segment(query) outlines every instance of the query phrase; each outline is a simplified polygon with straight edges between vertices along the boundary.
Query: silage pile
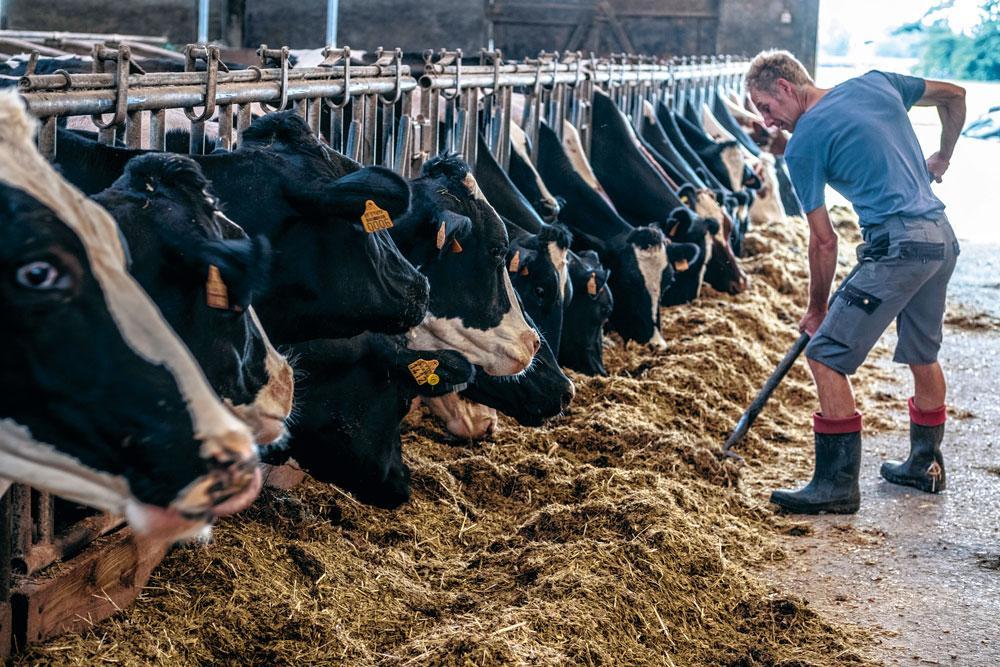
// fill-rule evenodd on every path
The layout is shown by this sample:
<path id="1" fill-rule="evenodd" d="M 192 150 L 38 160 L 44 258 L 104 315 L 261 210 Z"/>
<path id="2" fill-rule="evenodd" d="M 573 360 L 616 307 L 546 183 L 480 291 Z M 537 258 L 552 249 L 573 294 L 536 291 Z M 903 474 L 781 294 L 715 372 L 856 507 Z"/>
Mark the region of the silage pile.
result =
<path id="1" fill-rule="evenodd" d="M 771 593 L 752 575 L 753 564 L 782 557 L 770 536 L 787 522 L 772 515 L 759 488 L 762 470 L 778 468 L 777 477 L 802 478 L 813 395 L 804 366 L 796 367 L 741 449 L 753 469 L 754 485 L 743 480 L 746 470 L 714 454 L 760 384 L 794 340 L 806 286 L 804 222 L 760 226 L 746 240 L 753 290 L 738 297 L 707 295 L 696 305 L 665 311 L 664 336 L 672 346 L 665 355 L 618 343 L 606 353 L 610 378 L 573 377 L 579 391 L 570 412 L 541 429 L 523 429 L 506 420 L 492 443 L 454 444 L 429 420 L 414 424 L 404 439 L 405 456 L 413 471 L 414 499 L 398 512 L 369 509 L 341 492 L 310 481 L 289 492 L 267 491 L 252 509 L 216 528 L 214 545 L 178 547 L 157 571 L 148 589 L 131 609 L 82 635 L 59 638 L 26 654 L 25 663 L 220 664 L 555 664 L 789 665 L 863 664 L 857 635 L 825 623 L 800 600 Z"/>

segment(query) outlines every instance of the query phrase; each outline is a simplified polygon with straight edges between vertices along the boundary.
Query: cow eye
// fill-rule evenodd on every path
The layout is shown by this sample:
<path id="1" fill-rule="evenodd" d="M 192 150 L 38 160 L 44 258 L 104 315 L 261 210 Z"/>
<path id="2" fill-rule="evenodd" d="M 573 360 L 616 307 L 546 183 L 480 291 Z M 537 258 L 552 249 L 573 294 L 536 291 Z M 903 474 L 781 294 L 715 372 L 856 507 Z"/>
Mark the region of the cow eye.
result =
<path id="1" fill-rule="evenodd" d="M 20 267 L 16 273 L 17 282 L 24 287 L 36 290 L 49 290 L 64 289 L 68 287 L 70 282 L 70 276 L 63 273 L 53 265 L 44 261 L 34 261 Z"/>
<path id="2" fill-rule="evenodd" d="M 534 289 L 535 294 L 539 299 L 543 299 L 545 295 L 545 288 L 542 286 L 536 286 Z"/>

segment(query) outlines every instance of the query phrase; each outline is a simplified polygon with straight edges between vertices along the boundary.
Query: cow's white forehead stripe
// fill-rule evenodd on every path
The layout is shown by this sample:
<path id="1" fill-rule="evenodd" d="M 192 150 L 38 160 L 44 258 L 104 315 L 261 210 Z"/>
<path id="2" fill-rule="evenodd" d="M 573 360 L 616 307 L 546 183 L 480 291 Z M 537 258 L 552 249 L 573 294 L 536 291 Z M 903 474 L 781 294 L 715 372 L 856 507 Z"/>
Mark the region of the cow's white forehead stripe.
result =
<path id="1" fill-rule="evenodd" d="M 62 178 L 38 152 L 33 143 L 37 123 L 26 112 L 16 91 L 0 92 L 0 181 L 24 191 L 49 208 L 78 236 L 85 249 L 94 276 L 125 342 L 139 355 L 151 363 L 164 365 L 173 375 L 185 400 L 198 438 L 203 439 L 208 447 L 219 446 L 208 439 L 247 431 L 245 425 L 223 407 L 209 386 L 192 355 L 169 327 L 156 307 L 124 267 L 124 253 L 115 222 L 107 212 Z M 202 450 L 205 457 L 218 452 Z"/>
<path id="2" fill-rule="evenodd" d="M 555 242 L 550 241 L 547 245 L 547 248 L 550 259 L 559 277 L 560 290 L 565 299 L 565 297 L 568 280 L 568 269 L 567 262 L 568 250 L 560 248 Z"/>

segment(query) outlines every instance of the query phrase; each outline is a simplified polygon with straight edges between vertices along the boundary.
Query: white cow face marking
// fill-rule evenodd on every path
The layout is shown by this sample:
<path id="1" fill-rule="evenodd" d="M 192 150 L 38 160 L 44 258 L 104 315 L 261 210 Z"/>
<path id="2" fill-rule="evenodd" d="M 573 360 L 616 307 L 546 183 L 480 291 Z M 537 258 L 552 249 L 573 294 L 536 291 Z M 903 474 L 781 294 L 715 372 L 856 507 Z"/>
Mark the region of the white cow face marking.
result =
<path id="1" fill-rule="evenodd" d="M 537 333 L 526 322 L 506 270 L 502 270 L 502 279 L 510 306 L 497 326 L 486 330 L 465 327 L 460 318 L 438 318 L 428 313 L 423 322 L 408 333 L 408 347 L 415 350 L 440 350 L 451 349 L 459 351 L 472 363 L 483 367 L 487 374 L 499 376 L 515 375 L 523 371 L 529 366 L 540 343 Z"/>
<path id="2" fill-rule="evenodd" d="M 659 308 L 662 274 L 667 265 L 667 257 L 665 244 L 660 244 L 645 249 L 633 246 L 638 266 L 651 300 L 651 314 L 653 322 L 653 335 L 648 344 L 660 349 L 665 349 L 667 345 L 661 334 L 659 326 Z"/>
<path id="3" fill-rule="evenodd" d="M 724 165 L 730 180 L 731 190 L 735 192 L 743 189 L 742 182 L 742 178 L 744 167 L 744 163 L 742 154 L 738 146 L 727 146 L 721 150 L 720 156 Z"/>
<path id="4" fill-rule="evenodd" d="M 559 277 L 560 289 L 564 299 L 566 298 L 567 288 L 569 276 L 568 275 L 568 265 L 567 261 L 568 253 L 568 249 L 561 248 L 554 242 L 548 242 L 547 246 L 549 257 Z"/>

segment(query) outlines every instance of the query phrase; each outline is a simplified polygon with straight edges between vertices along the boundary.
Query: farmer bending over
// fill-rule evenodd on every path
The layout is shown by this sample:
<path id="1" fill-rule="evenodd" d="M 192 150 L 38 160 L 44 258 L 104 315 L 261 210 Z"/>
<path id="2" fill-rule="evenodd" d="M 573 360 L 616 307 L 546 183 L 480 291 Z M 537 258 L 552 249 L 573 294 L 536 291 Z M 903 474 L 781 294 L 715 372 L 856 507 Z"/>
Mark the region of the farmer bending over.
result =
<path id="1" fill-rule="evenodd" d="M 937 494 L 945 488 L 945 468 L 940 448 L 946 415 L 946 384 L 938 359 L 948 283 L 960 248 L 940 200 L 931 192 L 930 180 L 942 181 L 965 118 L 965 90 L 952 84 L 874 70 L 825 90 L 817 87 L 801 63 L 786 51 L 766 51 L 755 56 L 745 77 L 749 92 L 767 124 L 793 133 L 784 153 L 793 185 L 807 214 L 810 233 L 808 253 L 810 276 L 808 308 L 798 327 L 812 337 L 805 352 L 817 387 L 821 411 L 813 415 L 816 461 L 812 481 L 799 491 L 774 490 L 770 500 L 792 513 L 855 513 L 860 507 L 859 477 L 862 421 L 849 380 L 894 318 L 899 334 L 893 361 L 910 365 L 916 387 L 910 402 L 910 456 L 902 463 L 882 463 L 881 476 L 890 482 Z M 851 202 L 859 217 L 864 243 L 859 249 L 860 268 L 837 295 L 828 312 L 828 299 L 837 264 L 838 241 L 823 200 L 827 183 Z M 940 150 L 925 160 L 906 112 L 912 105 L 937 107 L 942 124 Z"/>

